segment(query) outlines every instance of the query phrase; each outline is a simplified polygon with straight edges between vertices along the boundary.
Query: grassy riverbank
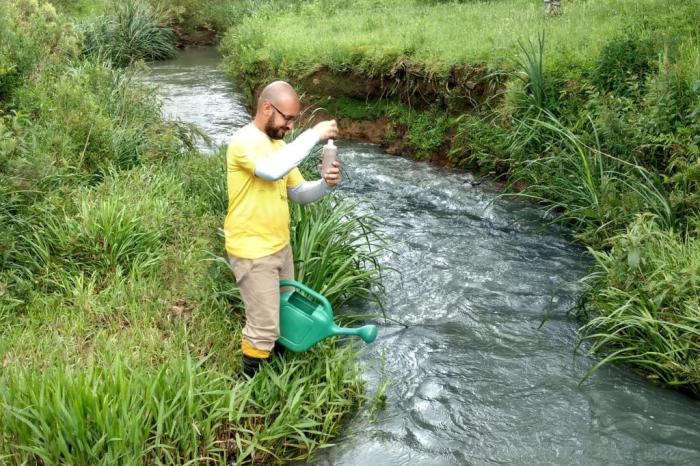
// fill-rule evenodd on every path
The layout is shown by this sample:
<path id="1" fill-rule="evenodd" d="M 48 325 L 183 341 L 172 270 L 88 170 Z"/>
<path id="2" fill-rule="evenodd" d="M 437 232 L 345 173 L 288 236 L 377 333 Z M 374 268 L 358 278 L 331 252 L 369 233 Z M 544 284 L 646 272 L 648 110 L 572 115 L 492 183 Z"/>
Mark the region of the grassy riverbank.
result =
<path id="1" fill-rule="evenodd" d="M 90 22 L 99 18 L 114 19 L 113 10 L 127 6 L 146 7 L 160 18 L 160 24 L 168 27 L 176 36 L 178 45 L 183 47 L 216 44 L 229 27 L 242 21 L 245 17 L 267 11 L 271 11 L 290 4 L 288 1 L 276 0 L 247 1 L 231 0 L 131 0 L 124 2 L 116 0 L 53 0 L 51 3 L 64 13 L 81 22 Z M 298 3 L 304 0 L 293 0 Z"/>
<path id="2" fill-rule="evenodd" d="M 162 119 L 156 92 L 137 81 L 144 67 L 139 60 L 171 43 L 173 32 L 160 23 L 158 13 L 129 2 L 86 14 L 78 25 L 47 2 L 0 0 L 0 203 L 0 464 L 106 464 L 261 463 L 307 458 L 332 438 L 345 418 L 364 401 L 364 390 L 351 347 L 327 343 L 302 356 L 282 356 L 250 382 L 240 376 L 241 301 L 223 259 L 223 241 L 219 233 L 226 207 L 223 153 L 206 157 L 195 149 L 196 130 L 183 123 Z M 347 205 L 334 208 L 331 199 L 310 209 L 296 209 L 295 251 L 307 261 L 298 276 L 307 283 L 321 283 L 322 277 L 348 263 L 338 280 L 344 286 L 324 290 L 335 305 L 354 298 L 372 299 L 380 278 L 375 258 L 364 246 L 379 241 L 372 233 L 374 219 L 355 215 Z M 316 267 L 307 266 L 327 247 L 338 252 Z"/>
<path id="3" fill-rule="evenodd" d="M 265 14 L 249 16 L 231 27 L 222 43 L 227 71 L 246 88 L 251 103 L 255 89 L 272 78 L 286 78 L 299 86 L 327 112 L 342 119 L 350 135 L 362 124 L 375 126 L 372 137 L 400 153 L 508 179 L 511 188 L 539 203 L 590 247 L 597 264 L 587 279 L 578 312 L 585 324 L 581 333 L 604 362 L 629 362 L 664 384 L 700 393 L 700 287 L 697 283 L 700 222 L 698 188 L 700 163 L 700 5 L 696 2 L 653 0 L 613 0 L 564 2 L 562 15 L 545 17 L 541 1 L 522 0 L 443 2 L 381 0 L 347 3 L 331 1 L 297 2 Z"/>

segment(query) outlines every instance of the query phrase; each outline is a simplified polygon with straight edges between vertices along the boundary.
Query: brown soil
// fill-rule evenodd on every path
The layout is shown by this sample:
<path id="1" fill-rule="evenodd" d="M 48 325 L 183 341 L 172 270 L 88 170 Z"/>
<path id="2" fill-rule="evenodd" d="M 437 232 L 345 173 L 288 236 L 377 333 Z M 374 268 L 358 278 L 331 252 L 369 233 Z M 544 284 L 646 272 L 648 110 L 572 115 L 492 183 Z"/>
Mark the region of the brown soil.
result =
<path id="1" fill-rule="evenodd" d="M 216 45 L 217 41 L 217 32 L 211 29 L 205 28 L 198 29 L 194 31 L 187 31 L 177 26 L 173 28 L 177 37 L 177 46 L 180 48 Z"/>
<path id="2" fill-rule="evenodd" d="M 418 109 L 438 103 L 453 111 L 462 111 L 476 108 L 485 101 L 497 94 L 501 85 L 488 76 L 488 70 L 484 67 L 454 67 L 446 77 L 439 77 L 426 71 L 422 66 L 418 66 L 405 61 L 398 61 L 388 72 L 375 76 L 350 72 L 335 72 L 325 67 L 321 67 L 299 80 L 296 85 L 312 96 L 343 96 L 371 100 L 389 97 L 394 97 Z"/>
<path id="3" fill-rule="evenodd" d="M 394 155 L 399 155 L 415 159 L 414 152 L 407 139 L 407 128 L 392 122 L 387 116 L 383 115 L 376 120 L 355 120 L 348 118 L 338 118 L 338 125 L 341 139 L 372 143 L 380 145 L 387 154 Z M 434 164 L 447 167 L 450 163 L 447 156 L 454 134 L 451 132 L 446 135 L 445 144 L 431 155 L 429 161 Z M 305 122 L 311 125 L 318 121 L 336 117 L 321 110 L 315 114 L 314 120 Z"/>
<path id="4" fill-rule="evenodd" d="M 385 145 L 389 139 L 388 135 L 391 133 L 391 123 L 387 117 L 383 116 L 374 121 L 366 120 L 354 120 L 347 118 L 339 118 L 338 123 L 340 133 L 344 139 L 356 140 L 378 144 Z"/>

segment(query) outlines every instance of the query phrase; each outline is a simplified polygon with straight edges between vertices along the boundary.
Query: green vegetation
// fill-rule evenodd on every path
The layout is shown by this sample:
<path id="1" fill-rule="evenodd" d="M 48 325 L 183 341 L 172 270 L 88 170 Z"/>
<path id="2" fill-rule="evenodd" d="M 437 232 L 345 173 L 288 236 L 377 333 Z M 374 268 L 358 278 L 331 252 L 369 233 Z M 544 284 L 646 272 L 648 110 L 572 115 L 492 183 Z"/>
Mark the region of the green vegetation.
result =
<path id="1" fill-rule="evenodd" d="M 246 17 L 289 3 L 281 0 L 157 0 L 145 0 L 151 5 L 164 10 L 171 19 L 171 23 L 179 34 L 191 35 L 199 31 L 208 30 L 221 35 L 232 25 L 237 23 Z"/>
<path id="2" fill-rule="evenodd" d="M 135 3 L 104 10 L 106 16 L 81 20 L 111 26 L 95 30 L 104 48 L 98 51 L 70 21 L 49 4 L 30 0 L 0 0 L 0 205 L 0 462 L 4 464 L 106 464 L 261 463 L 309 458 L 334 435 L 345 418 L 365 400 L 353 348 L 326 342 L 305 355 L 288 354 L 273 360 L 252 381 L 240 377 L 241 300 L 223 255 L 223 242 L 218 233 L 226 207 L 223 152 L 206 157 L 194 150 L 197 131 L 181 122 L 163 120 L 155 90 L 138 83 L 139 58 L 153 58 L 159 42 L 149 35 L 135 50 L 120 43 L 136 36 L 112 31 L 147 31 L 158 23 Z M 374 245 L 378 242 L 371 219 L 355 213 L 341 201 L 328 201 L 314 210 L 296 210 L 295 248 L 303 254 L 298 269 L 304 280 L 318 284 L 333 273 L 344 289 L 327 290 L 335 306 L 350 299 L 374 297 L 380 274 Z M 319 263 L 316 252 L 333 247 L 332 263 Z M 323 212 L 338 202 L 338 216 L 328 220 Z M 84 14 L 80 2 L 61 2 Z"/>
<path id="3" fill-rule="evenodd" d="M 79 29 L 83 37 L 83 54 L 92 55 L 111 61 L 117 65 L 125 65 L 135 60 L 156 60 L 174 57 L 176 51 L 175 44 L 176 37 L 174 32 L 167 24 L 168 19 L 163 11 L 151 8 L 146 4 L 136 0 L 129 0 L 113 4 L 110 10 L 99 16 L 80 25 Z"/>
<path id="4" fill-rule="evenodd" d="M 584 327 L 585 337 L 593 342 L 593 349 L 607 355 L 599 364 L 613 361 L 630 362 L 644 367 L 650 377 L 675 387 L 689 388 L 699 395 L 700 367 L 700 280 L 700 243 L 694 238 L 699 224 L 695 219 L 692 232 L 677 233 L 673 230 L 660 226 L 653 215 L 641 214 L 632 222 L 626 231 L 611 239 L 609 251 L 591 251 L 598 265 L 596 272 L 587 278 L 591 283 L 583 299 L 588 322 Z M 600 283 L 606 284 L 605 288 L 597 288 Z"/>
<path id="5" fill-rule="evenodd" d="M 166 11 L 171 19 L 172 24 L 176 26 L 181 32 L 189 34 L 193 33 L 198 30 L 205 29 L 223 30 L 231 24 L 233 20 L 230 15 L 235 12 L 234 8 L 244 8 L 244 4 L 253 2 L 233 2 L 229 0 L 147 0 L 149 4 Z"/>
<path id="6" fill-rule="evenodd" d="M 167 357 L 155 371 L 132 367 L 118 359 L 103 365 L 77 369 L 57 366 L 40 373 L 35 370 L 21 370 L 5 377 L 0 389 L 4 410 L 2 419 L 4 462 L 15 463 L 42 461 L 47 464 L 100 464 L 149 463 L 182 464 L 190 460 L 219 464 L 226 458 L 237 463 L 260 463 L 308 458 L 322 443 L 327 443 L 342 419 L 356 407 L 356 400 L 362 396 L 362 388 L 350 348 L 340 349 L 325 345 L 319 352 L 333 357 L 285 357 L 264 368 L 261 375 L 249 381 L 233 380 L 221 372 L 204 368 L 209 362 Z"/>
<path id="7" fill-rule="evenodd" d="M 241 301 L 224 258 L 219 230 L 226 207 L 223 152 L 205 158 L 195 150 L 196 128 L 162 118 L 156 94 L 135 79 L 143 61 L 170 55 L 177 34 L 230 28 L 223 45 L 227 68 L 249 90 L 272 77 L 288 77 L 306 89 L 324 108 L 353 119 L 390 119 L 393 137 L 403 139 L 409 152 L 420 159 L 440 155 L 456 166 L 503 175 L 566 224 L 590 247 L 597 266 L 587 279 L 578 314 L 586 321 L 581 333 L 603 360 L 633 363 L 661 383 L 699 393 L 698 237 L 700 117 L 699 7 L 693 2 L 611 0 L 571 2 L 557 18 L 544 18 L 539 1 L 517 0 L 458 2 L 392 0 L 345 2 L 337 0 L 240 2 L 231 0 L 117 2 L 0 0 L 0 267 L 0 462 L 9 464 L 258 463 L 306 460 L 325 444 L 365 398 L 352 347 L 326 342 L 307 354 L 278 356 L 251 381 L 240 378 Z M 377 300 L 379 281 L 377 221 L 336 198 L 305 208 L 293 208 L 297 277 L 327 294 L 335 307 L 354 299 Z M 74 25 L 62 12 L 81 18 Z M 373 403 L 381 407 L 384 388 Z"/>
<path id="8" fill-rule="evenodd" d="M 387 114 L 395 124 L 395 131 L 403 133 L 414 157 L 419 160 L 428 158 L 443 147 L 448 145 L 447 133 L 454 120 L 450 118 L 436 106 L 417 112 L 407 105 L 398 104 L 387 108 Z"/>
<path id="9" fill-rule="evenodd" d="M 279 0 L 128 0 L 124 2 L 117 0 L 53 0 L 49 2 L 58 10 L 73 18 L 78 18 L 82 22 L 89 22 L 88 26 L 107 29 L 125 28 L 117 34 L 133 34 L 133 26 L 143 25 L 143 18 L 150 22 L 155 19 L 155 27 L 167 26 L 171 33 L 176 34 L 179 45 L 213 45 L 217 40 L 217 36 L 222 34 L 232 25 L 237 23 L 247 16 L 273 10 L 290 3 Z M 115 13 L 125 8 L 138 11 L 134 24 L 113 24 Z M 121 44 L 115 39 L 110 41 L 113 46 L 129 46 L 129 44 Z M 116 35 L 113 31 L 110 36 Z M 304 0 L 293 0 L 299 2 Z"/>
<path id="10" fill-rule="evenodd" d="M 349 3 L 336 0 L 294 2 L 271 13 L 253 15 L 234 25 L 223 42 L 224 49 L 231 51 L 226 63 L 232 72 L 242 71 L 299 73 L 310 72 L 321 66 L 340 72 L 350 71 L 371 76 L 396 70 L 397 65 L 405 65 L 413 72 L 422 72 L 425 76 L 446 77 L 455 66 L 487 64 L 495 68 L 510 67 L 518 39 L 534 38 L 545 29 L 549 44 L 557 44 L 546 65 L 547 70 L 564 71 L 566 67 L 593 68 L 596 58 L 608 39 L 625 30 L 654 30 L 662 37 L 693 32 L 700 16 L 694 2 L 674 1 L 674 8 L 659 0 L 612 0 L 573 2 L 566 6 L 566 14 L 550 19 L 543 15 L 542 1 L 530 0 L 477 1 L 460 3 L 448 2 L 432 5 L 420 1 L 364 0 Z M 270 26 L 284 33 L 268 34 Z"/>
<path id="11" fill-rule="evenodd" d="M 350 299 L 360 298 L 381 304 L 379 300 L 380 266 L 377 257 L 384 247 L 376 232 L 380 220 L 368 215 L 358 213 L 357 205 L 331 197 L 327 197 L 307 206 L 291 204 L 292 218 L 295 225 L 292 229 L 295 258 L 296 274 L 300 281 L 327 297 L 331 302 L 341 305 Z"/>
<path id="12" fill-rule="evenodd" d="M 49 2 L 59 11 L 72 17 L 84 17 L 95 16 L 101 14 L 110 0 L 54 0 Z"/>
<path id="13" fill-rule="evenodd" d="M 391 104 L 384 101 L 377 101 L 369 102 L 351 97 L 341 95 L 339 98 L 332 98 L 320 99 L 316 102 L 316 106 L 339 118 L 348 118 L 354 120 L 376 120 L 386 113 Z"/>
<path id="14" fill-rule="evenodd" d="M 584 280 L 585 290 L 578 313 L 584 321 L 581 333 L 604 362 L 623 361 L 635 364 L 652 378 L 675 387 L 700 393 L 698 321 L 698 288 L 692 285 L 698 272 L 692 260 L 698 243 L 700 140 L 700 5 L 696 2 L 649 0 L 613 0 L 564 2 L 563 14 L 551 18 L 544 15 L 542 2 L 526 0 L 451 2 L 393 0 L 348 2 L 321 0 L 278 6 L 274 13 L 253 15 L 233 25 L 222 42 L 226 69 L 249 93 L 271 77 L 290 79 L 334 115 L 358 119 L 386 118 L 391 122 L 386 142 L 403 144 L 403 153 L 418 158 L 442 159 L 452 165 L 506 178 L 510 188 L 540 204 L 557 220 L 570 226 L 575 237 L 589 245 L 597 263 L 591 275 Z"/>

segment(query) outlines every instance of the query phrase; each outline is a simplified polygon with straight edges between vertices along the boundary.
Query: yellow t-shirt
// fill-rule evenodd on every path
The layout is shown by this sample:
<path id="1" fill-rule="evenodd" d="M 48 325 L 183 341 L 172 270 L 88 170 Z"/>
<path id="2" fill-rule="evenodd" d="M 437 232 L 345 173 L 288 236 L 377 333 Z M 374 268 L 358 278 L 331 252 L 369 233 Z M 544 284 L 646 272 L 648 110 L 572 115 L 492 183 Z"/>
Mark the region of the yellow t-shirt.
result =
<path id="1" fill-rule="evenodd" d="M 296 167 L 278 181 L 268 181 L 255 176 L 256 164 L 268 157 L 274 157 L 275 153 L 285 145 L 284 141 L 271 139 L 251 123 L 236 132 L 232 137 L 227 150 L 227 168 L 228 210 L 224 225 L 226 251 L 231 255 L 239 258 L 254 259 L 276 253 L 289 244 L 290 238 L 289 224 L 290 220 L 287 198 L 287 188 L 293 188 L 306 181 Z"/>

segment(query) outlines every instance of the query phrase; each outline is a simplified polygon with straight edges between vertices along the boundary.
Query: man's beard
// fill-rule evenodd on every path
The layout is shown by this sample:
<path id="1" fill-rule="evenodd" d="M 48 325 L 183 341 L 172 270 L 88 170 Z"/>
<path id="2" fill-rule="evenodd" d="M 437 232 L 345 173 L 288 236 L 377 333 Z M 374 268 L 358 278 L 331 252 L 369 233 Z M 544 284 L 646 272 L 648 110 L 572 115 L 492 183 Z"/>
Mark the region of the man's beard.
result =
<path id="1" fill-rule="evenodd" d="M 273 126 L 274 116 L 271 116 L 267 121 L 265 127 L 265 133 L 272 139 L 278 140 L 283 139 L 286 133 L 286 129 Z"/>

